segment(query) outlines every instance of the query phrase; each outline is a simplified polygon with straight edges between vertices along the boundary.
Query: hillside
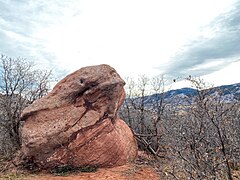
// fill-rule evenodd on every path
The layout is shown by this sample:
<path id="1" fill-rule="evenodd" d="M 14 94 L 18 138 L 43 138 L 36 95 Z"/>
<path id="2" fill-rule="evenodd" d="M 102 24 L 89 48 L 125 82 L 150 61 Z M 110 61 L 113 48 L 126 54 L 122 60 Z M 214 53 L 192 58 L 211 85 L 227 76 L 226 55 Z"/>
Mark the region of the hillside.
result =
<path id="1" fill-rule="evenodd" d="M 179 104 L 192 102 L 193 98 L 197 96 L 198 91 L 196 89 L 192 88 L 180 88 L 182 89 L 171 90 L 164 93 L 158 94 L 154 94 L 147 96 L 145 96 L 144 100 L 146 104 L 150 104 L 154 102 L 160 100 L 158 99 L 162 98 L 166 101 L 165 102 L 173 104 L 177 103 Z M 240 83 L 235 83 L 237 84 L 225 85 L 219 86 L 204 90 L 201 91 L 207 91 L 208 94 L 213 96 L 220 95 L 221 95 L 221 100 L 227 103 L 231 102 L 235 102 L 235 101 L 240 99 Z"/>

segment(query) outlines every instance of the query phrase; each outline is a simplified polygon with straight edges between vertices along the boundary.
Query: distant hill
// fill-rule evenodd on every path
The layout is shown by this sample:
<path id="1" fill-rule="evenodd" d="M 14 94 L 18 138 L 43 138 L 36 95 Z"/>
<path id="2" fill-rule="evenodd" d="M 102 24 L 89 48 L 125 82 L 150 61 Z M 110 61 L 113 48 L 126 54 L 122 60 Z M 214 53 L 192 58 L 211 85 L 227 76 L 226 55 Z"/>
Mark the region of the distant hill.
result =
<path id="1" fill-rule="evenodd" d="M 159 100 L 160 98 L 164 97 L 165 102 L 173 104 L 176 103 L 180 104 L 184 103 L 191 102 L 195 96 L 196 96 L 198 91 L 196 89 L 192 88 L 180 88 L 182 89 L 171 90 L 164 93 L 159 94 L 155 94 L 147 96 L 145 96 L 144 101 L 146 104 L 150 104 L 154 102 Z M 215 87 L 205 90 L 203 91 L 207 91 L 208 94 L 213 96 L 218 94 L 221 93 L 221 96 L 222 100 L 229 103 L 230 102 L 234 102 L 240 99 L 240 83 L 235 83 L 237 84 L 226 85 Z"/>

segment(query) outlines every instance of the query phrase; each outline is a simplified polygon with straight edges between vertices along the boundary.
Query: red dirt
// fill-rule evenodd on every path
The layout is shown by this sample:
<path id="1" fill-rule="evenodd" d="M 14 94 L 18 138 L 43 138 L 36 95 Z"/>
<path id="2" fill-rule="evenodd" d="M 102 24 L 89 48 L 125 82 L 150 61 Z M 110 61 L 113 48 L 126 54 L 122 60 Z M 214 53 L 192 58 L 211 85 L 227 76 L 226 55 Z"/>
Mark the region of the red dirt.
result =
<path id="1" fill-rule="evenodd" d="M 149 166 L 143 166 L 132 164 L 127 164 L 129 165 L 125 165 L 112 168 L 101 168 L 96 171 L 98 172 L 87 172 L 89 173 L 84 172 L 73 174 L 71 174 L 67 176 L 58 176 L 51 174 L 44 174 L 42 173 L 28 176 L 22 179 L 27 180 L 159 180 L 159 176 L 153 168 Z"/>

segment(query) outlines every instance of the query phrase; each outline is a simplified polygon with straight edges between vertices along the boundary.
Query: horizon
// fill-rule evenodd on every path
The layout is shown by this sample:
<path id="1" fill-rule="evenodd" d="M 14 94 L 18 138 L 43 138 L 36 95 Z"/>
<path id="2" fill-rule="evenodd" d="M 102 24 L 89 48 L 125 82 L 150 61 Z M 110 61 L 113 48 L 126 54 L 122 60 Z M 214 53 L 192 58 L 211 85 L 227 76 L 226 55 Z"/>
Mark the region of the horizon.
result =
<path id="1" fill-rule="evenodd" d="M 136 0 L 119 2 L 106 0 L 102 1 L 83 1 L 71 0 L 67 2 L 51 1 L 44 0 L 38 1 L 17 0 L 9 1 L 0 0 L 0 39 L 0 53 L 10 57 L 21 57 L 35 62 L 40 68 L 53 69 L 56 76 L 63 77 L 81 67 L 100 64 L 108 64 L 117 70 L 122 78 L 131 77 L 136 78 L 140 75 L 151 77 L 162 74 L 170 81 L 177 78 L 177 83 L 169 84 L 174 89 L 184 88 L 190 85 L 183 80 L 186 76 L 201 77 L 207 82 L 212 83 L 216 86 L 226 85 L 239 83 L 240 71 L 240 35 L 240 0 L 209 1 L 205 0 L 196 2 L 189 0 L 184 0 L 180 2 L 172 0 L 165 2 L 153 1 L 149 2 Z"/>

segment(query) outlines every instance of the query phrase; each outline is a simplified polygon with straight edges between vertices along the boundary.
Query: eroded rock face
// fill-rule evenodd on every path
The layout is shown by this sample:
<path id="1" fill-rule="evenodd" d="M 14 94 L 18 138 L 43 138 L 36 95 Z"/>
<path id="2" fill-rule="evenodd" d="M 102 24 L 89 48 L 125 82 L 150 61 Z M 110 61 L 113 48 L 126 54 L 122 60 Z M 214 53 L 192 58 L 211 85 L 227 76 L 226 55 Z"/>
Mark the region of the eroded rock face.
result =
<path id="1" fill-rule="evenodd" d="M 22 131 L 22 145 L 21 152 L 23 160 L 30 160 L 42 168 L 49 168 L 61 165 L 83 166 L 88 165 L 103 167 L 110 167 L 124 164 L 135 159 L 137 152 L 137 147 L 132 133 L 128 126 L 118 117 L 117 112 L 124 100 L 125 96 L 125 92 L 123 88 L 124 82 L 113 68 L 107 65 L 101 65 L 97 66 L 92 66 L 83 68 L 69 75 L 59 82 L 48 95 L 43 98 L 36 101 L 23 111 L 21 119 L 25 122 Z"/>

